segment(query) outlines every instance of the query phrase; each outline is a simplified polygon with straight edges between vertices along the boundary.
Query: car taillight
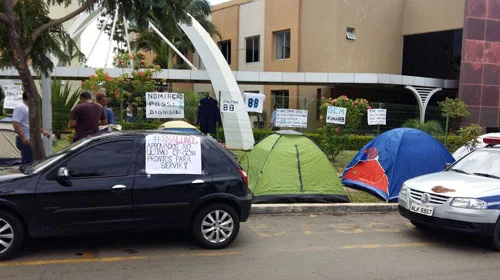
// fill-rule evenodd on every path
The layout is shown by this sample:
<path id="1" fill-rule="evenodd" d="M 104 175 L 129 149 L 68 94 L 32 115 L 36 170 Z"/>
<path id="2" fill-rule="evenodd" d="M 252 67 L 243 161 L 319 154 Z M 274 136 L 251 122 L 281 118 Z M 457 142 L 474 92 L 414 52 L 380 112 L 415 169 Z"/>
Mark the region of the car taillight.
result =
<path id="1" fill-rule="evenodd" d="M 239 172 L 247 189 L 248 189 L 248 177 L 245 171 L 241 169 L 238 169 Z"/>

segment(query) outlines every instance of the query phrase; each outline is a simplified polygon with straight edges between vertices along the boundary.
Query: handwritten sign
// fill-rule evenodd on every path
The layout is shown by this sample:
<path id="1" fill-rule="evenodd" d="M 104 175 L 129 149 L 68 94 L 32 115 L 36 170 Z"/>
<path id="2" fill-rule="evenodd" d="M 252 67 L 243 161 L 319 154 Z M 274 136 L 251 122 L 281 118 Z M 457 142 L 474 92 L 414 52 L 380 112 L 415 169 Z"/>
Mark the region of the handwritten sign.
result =
<path id="1" fill-rule="evenodd" d="M 146 118 L 184 118 L 184 93 L 154 92 L 146 92 Z"/>
<path id="2" fill-rule="evenodd" d="M 191 135 L 176 135 L 156 134 L 146 135 L 146 165 L 146 172 L 149 174 L 202 174 L 201 153 L 201 141 L 200 137 Z"/>
<path id="3" fill-rule="evenodd" d="M 342 107 L 330 106 L 328 106 L 327 111 L 326 121 L 327 123 L 340 124 L 345 124 L 346 119 L 346 115 L 347 109 Z"/>
<path id="4" fill-rule="evenodd" d="M 5 83 L 7 84 L 2 84 L 2 87 L 5 94 L 4 105 L 3 103 L 3 108 L 8 109 L 13 109 L 20 103 L 22 103 L 22 95 L 23 91 L 21 85 L 13 84 L 9 84 Z"/>
<path id="5" fill-rule="evenodd" d="M 276 126 L 281 127 L 290 127 L 307 128 L 307 118 L 308 112 L 307 110 L 287 109 L 280 109 L 276 110 Z"/>
<path id="6" fill-rule="evenodd" d="M 367 111 L 367 115 L 368 125 L 386 125 L 386 118 L 387 110 L 385 109 L 368 109 Z"/>
<path id="7" fill-rule="evenodd" d="M 265 99 L 265 95 L 261 93 L 250 93 L 244 92 L 245 97 L 246 111 L 249 112 L 263 113 L 263 107 Z"/>

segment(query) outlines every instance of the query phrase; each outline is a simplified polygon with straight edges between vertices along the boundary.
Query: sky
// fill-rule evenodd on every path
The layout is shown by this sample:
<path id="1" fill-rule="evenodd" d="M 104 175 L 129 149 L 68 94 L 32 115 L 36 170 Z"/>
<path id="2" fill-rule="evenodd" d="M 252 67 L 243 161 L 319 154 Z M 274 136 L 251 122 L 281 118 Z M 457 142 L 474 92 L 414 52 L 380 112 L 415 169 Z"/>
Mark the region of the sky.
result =
<path id="1" fill-rule="evenodd" d="M 92 22 L 83 33 L 81 37 L 81 50 L 85 55 L 87 57 L 87 61 L 86 65 L 92 67 L 97 68 L 101 68 L 105 67 L 106 57 L 108 57 L 108 67 L 112 67 L 113 52 L 111 53 L 116 44 L 112 43 L 111 51 L 109 55 L 107 55 L 109 46 L 109 37 L 103 33 L 100 37 L 92 53 L 89 58 L 90 52 L 99 34 L 99 30 L 97 28 L 97 22 Z M 230 0 L 207 0 L 212 5 L 214 5 L 229 1 Z"/>

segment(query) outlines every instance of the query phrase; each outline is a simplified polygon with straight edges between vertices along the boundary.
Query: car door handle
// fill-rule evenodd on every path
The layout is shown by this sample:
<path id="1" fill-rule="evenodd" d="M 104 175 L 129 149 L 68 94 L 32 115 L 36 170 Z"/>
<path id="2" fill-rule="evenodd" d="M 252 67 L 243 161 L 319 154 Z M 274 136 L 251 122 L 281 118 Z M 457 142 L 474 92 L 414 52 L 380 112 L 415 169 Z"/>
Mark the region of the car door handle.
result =
<path id="1" fill-rule="evenodd" d="M 204 182 L 204 180 L 199 179 L 195 179 L 197 180 L 192 181 L 192 184 L 203 184 Z"/>
<path id="2" fill-rule="evenodd" d="M 125 190 L 127 187 L 124 185 L 116 185 L 111 188 L 114 190 Z"/>

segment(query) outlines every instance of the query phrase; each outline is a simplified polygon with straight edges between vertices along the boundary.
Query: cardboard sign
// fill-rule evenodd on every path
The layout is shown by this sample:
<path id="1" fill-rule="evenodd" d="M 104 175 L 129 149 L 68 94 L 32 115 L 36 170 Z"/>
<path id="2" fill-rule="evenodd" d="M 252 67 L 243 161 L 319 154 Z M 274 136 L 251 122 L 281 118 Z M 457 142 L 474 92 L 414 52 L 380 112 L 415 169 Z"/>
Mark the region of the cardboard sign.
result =
<path id="1" fill-rule="evenodd" d="M 22 103 L 22 95 L 23 91 L 21 85 L 6 83 L 7 84 L 2 84 L 2 87 L 5 94 L 5 97 L 3 107 L 5 109 L 14 109 L 18 104 Z"/>
<path id="2" fill-rule="evenodd" d="M 368 109 L 367 111 L 367 115 L 368 125 L 386 125 L 386 118 L 387 110 L 385 109 Z"/>
<path id="3" fill-rule="evenodd" d="M 288 127 L 307 128 L 307 120 L 308 110 L 286 109 L 279 109 L 277 110 L 276 111 L 276 126 L 279 127 Z"/>
<path id="4" fill-rule="evenodd" d="M 145 150 L 146 154 L 145 156 L 146 160 L 145 166 L 147 174 L 202 174 L 201 140 L 199 136 L 186 135 L 150 134 L 146 136 Z"/>
<path id="5" fill-rule="evenodd" d="M 345 124 L 346 118 L 347 109 L 342 107 L 330 106 L 328 106 L 327 111 L 326 121 L 327 123 L 340 124 Z"/>
<path id="6" fill-rule="evenodd" d="M 251 112 L 262 113 L 265 99 L 265 95 L 261 93 L 250 93 L 244 92 L 245 98 L 246 112 Z"/>
<path id="7" fill-rule="evenodd" d="M 184 93 L 154 92 L 146 92 L 146 118 L 184 118 Z"/>

